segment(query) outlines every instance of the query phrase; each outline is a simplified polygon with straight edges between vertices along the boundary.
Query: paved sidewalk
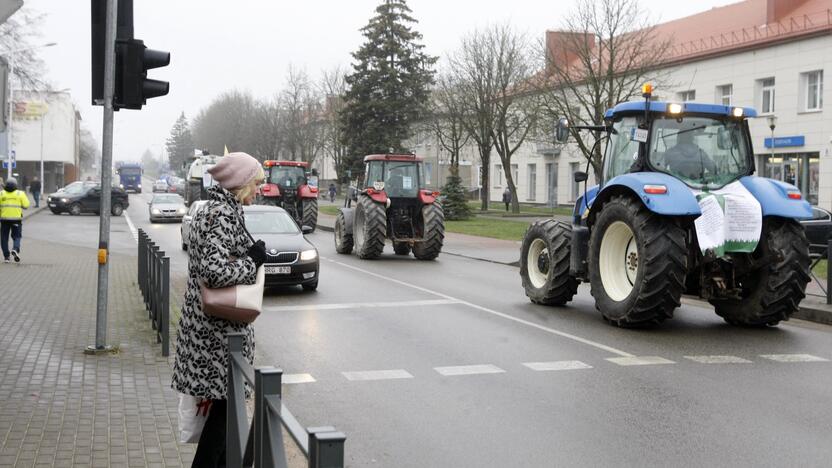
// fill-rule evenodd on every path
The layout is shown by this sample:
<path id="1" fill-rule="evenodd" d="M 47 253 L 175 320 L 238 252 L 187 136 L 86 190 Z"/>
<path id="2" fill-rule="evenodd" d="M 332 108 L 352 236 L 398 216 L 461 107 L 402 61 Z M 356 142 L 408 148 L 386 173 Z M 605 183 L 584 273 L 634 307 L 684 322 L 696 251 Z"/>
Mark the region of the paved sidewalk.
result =
<path id="1" fill-rule="evenodd" d="M 519 259 L 521 247 L 521 242 L 487 238 L 446 232 L 442 253 L 478 260 L 509 265 L 519 267 Z M 832 325 L 832 305 L 827 305 L 824 298 L 817 295 L 820 290 L 815 284 L 810 283 L 807 288 L 808 296 L 800 303 L 800 310 L 792 317 Z M 324 231 L 332 231 L 336 217 L 320 213 L 318 220 L 318 227 Z M 688 297 L 689 300 L 698 301 L 699 298 Z M 703 301 L 699 301 L 703 304 L 708 304 Z"/>
<path id="2" fill-rule="evenodd" d="M 0 264 L 0 285 L 4 292 L 0 314 L 0 466 L 116 467 L 189 466 L 196 445 L 177 444 L 177 396 L 170 388 L 171 362 L 161 356 L 161 347 L 156 344 L 135 280 L 136 257 L 112 255 L 110 266 L 110 300 L 107 343 L 116 346 L 117 353 L 96 356 L 85 355 L 82 350 L 95 340 L 95 295 L 97 275 L 96 250 L 50 243 L 24 238 L 21 264 Z"/>

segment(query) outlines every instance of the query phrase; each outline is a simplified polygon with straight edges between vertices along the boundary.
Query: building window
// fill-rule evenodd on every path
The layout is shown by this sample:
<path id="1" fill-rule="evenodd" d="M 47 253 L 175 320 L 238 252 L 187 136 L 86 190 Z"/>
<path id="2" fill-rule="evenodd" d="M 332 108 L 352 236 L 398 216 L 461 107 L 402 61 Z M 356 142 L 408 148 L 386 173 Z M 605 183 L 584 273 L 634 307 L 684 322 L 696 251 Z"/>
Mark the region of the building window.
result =
<path id="1" fill-rule="evenodd" d="M 803 84 L 805 91 L 805 111 L 812 111 L 821 110 L 823 105 L 823 100 L 822 96 L 823 90 L 823 71 L 821 70 L 801 74 L 801 83 Z"/>
<path id="2" fill-rule="evenodd" d="M 695 101 L 696 97 L 696 95 L 695 90 L 686 90 L 688 91 L 684 91 L 677 93 L 677 99 L 684 102 L 691 101 Z"/>
<path id="3" fill-rule="evenodd" d="M 731 106 L 733 98 L 733 87 L 731 83 L 727 85 L 717 86 L 716 91 L 716 102 L 717 102 L 725 106 Z"/>
<path id="4" fill-rule="evenodd" d="M 580 171 L 580 163 L 576 162 L 572 162 L 574 163 L 570 163 L 570 174 L 572 174 L 571 187 L 571 194 L 572 198 L 571 201 L 575 201 L 578 199 L 580 191 L 580 184 L 574 180 L 574 173 Z"/>
<path id="5" fill-rule="evenodd" d="M 527 181 L 528 189 L 528 200 L 536 200 L 536 176 L 537 178 L 536 169 L 537 164 L 528 164 L 528 183 Z"/>
<path id="6" fill-rule="evenodd" d="M 513 164 L 509 167 L 511 167 L 512 176 L 515 187 L 516 187 L 519 182 L 519 167 L 517 164 Z"/>
<path id="7" fill-rule="evenodd" d="M 760 103 L 761 113 L 766 114 L 773 113 L 775 110 L 775 80 L 773 77 L 760 80 L 758 82 L 760 89 L 760 93 L 761 99 Z"/>
<path id="8" fill-rule="evenodd" d="M 556 204 L 557 196 L 557 166 L 553 163 L 546 163 L 547 183 L 547 202 L 549 206 L 553 206 Z"/>
<path id="9" fill-rule="evenodd" d="M 494 168 L 494 186 L 497 187 L 501 187 L 503 184 L 503 174 L 501 165 L 495 165 Z"/>
<path id="10" fill-rule="evenodd" d="M 425 184 L 429 187 L 432 183 L 432 174 L 433 164 L 430 162 L 426 162 L 424 163 L 425 169 Z"/>

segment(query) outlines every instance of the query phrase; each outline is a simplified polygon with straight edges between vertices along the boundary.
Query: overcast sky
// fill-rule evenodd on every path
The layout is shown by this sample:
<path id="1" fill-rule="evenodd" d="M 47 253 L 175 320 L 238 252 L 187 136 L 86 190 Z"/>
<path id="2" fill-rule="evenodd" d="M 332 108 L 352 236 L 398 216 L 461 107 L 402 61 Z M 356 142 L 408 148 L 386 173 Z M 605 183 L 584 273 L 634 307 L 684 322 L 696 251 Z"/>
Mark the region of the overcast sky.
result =
<path id="1" fill-rule="evenodd" d="M 149 100 L 142 111 L 123 110 L 116 113 L 114 156 L 117 160 L 138 160 L 146 148 L 159 154 L 175 120 L 183 110 L 189 119 L 222 91 L 235 88 L 250 91 L 257 97 L 269 97 L 280 89 L 289 64 L 306 69 L 314 79 L 324 69 L 349 65 L 352 53 L 363 40 L 358 30 L 366 24 L 380 0 L 134 0 L 134 37 L 144 40 L 147 47 L 171 51 L 171 64 L 166 68 L 149 71 L 149 77 L 170 81 L 170 95 Z M 454 50 L 465 32 L 496 22 L 509 21 L 535 37 L 542 37 L 546 29 L 559 29 L 564 14 L 574 3 L 568 0 L 408 0 L 428 51 L 435 56 Z M 69 88 L 82 116 L 83 124 L 100 140 L 103 108 L 90 106 L 90 0 L 25 0 L 25 6 L 47 15 L 43 28 L 43 43 L 58 42 L 56 46 L 41 50 L 41 55 L 48 69 L 47 77 L 57 89 Z M 694 3 L 662 0 L 642 0 L 642 5 L 659 21 L 671 20 L 730 3 L 736 0 L 698 0 Z"/>

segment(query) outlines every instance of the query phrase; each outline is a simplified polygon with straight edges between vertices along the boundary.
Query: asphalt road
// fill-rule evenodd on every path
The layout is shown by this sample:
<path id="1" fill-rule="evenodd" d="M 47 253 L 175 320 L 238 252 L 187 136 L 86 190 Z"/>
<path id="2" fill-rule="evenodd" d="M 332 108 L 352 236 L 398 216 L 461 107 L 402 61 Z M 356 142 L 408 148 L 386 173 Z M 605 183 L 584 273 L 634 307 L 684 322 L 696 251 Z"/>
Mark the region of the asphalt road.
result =
<path id="1" fill-rule="evenodd" d="M 708 308 L 683 305 L 672 320 L 653 330 L 622 330 L 606 325 L 595 310 L 588 288 L 582 288 L 570 307 L 551 308 L 530 304 L 523 294 L 517 268 L 446 255 L 431 263 L 393 256 L 390 246 L 382 259 L 368 262 L 335 253 L 331 233 L 317 232 L 308 237 L 321 251 L 321 283 L 316 294 L 289 287 L 267 293 L 264 313 L 255 324 L 259 364 L 281 366 L 286 374 L 285 401 L 304 426 L 333 425 L 346 434 L 348 466 L 410 467 L 629 466 L 830 466 L 832 455 L 832 327 L 793 320 L 774 329 L 745 329 L 728 326 Z M 130 246 L 131 225 L 145 229 L 170 254 L 173 276 L 184 276 L 187 258 L 179 249 L 179 224 L 148 224 L 146 203 L 151 194 L 132 195 L 127 217 L 113 221 L 113 245 Z M 27 220 L 25 235 L 87 245 L 97 243 L 97 217 L 58 218 L 46 212 Z"/>

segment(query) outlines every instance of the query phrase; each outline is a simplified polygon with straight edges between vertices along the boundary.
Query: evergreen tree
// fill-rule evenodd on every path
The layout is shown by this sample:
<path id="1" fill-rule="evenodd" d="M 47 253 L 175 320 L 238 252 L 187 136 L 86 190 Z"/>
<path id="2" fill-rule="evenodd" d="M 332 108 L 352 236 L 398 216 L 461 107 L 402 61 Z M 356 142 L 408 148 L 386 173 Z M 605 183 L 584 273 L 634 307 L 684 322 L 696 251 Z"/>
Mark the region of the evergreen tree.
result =
<path id="1" fill-rule="evenodd" d="M 173 172 L 179 175 L 184 175 L 185 168 L 184 165 L 194 154 L 194 145 L 192 136 L 189 125 L 183 111 L 172 128 L 170 135 L 166 142 L 166 146 L 168 154 L 170 167 Z"/>
<path id="2" fill-rule="evenodd" d="M 471 217 L 471 210 L 467 202 L 465 190 L 463 186 L 461 177 L 457 175 L 452 175 L 447 178 L 447 183 L 442 189 L 442 193 L 444 197 L 442 204 L 443 209 L 446 220 L 464 220 Z"/>
<path id="3" fill-rule="evenodd" d="M 376 14 L 361 31 L 366 40 L 353 56 L 356 62 L 352 65 L 353 71 L 345 78 L 349 88 L 345 96 L 346 102 L 340 116 L 343 137 L 349 160 L 347 166 L 354 176 L 363 172 L 362 159 L 366 154 L 408 151 L 402 146 L 411 133 L 411 126 L 423 118 L 429 96 L 429 88 L 433 82 L 433 65 L 437 58 L 425 54 L 421 43 L 422 35 L 410 26 L 418 22 L 410 15 L 411 11 L 404 0 L 384 0 L 376 9 Z"/>

